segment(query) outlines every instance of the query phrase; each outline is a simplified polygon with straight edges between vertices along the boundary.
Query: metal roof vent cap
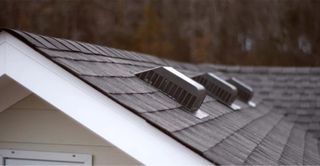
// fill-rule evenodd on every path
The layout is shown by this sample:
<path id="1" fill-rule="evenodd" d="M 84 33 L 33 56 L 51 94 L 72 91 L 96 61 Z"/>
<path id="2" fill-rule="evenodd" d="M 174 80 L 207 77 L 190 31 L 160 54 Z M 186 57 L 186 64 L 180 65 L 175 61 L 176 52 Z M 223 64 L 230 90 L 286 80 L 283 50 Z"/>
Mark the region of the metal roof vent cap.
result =
<path id="1" fill-rule="evenodd" d="M 237 87 L 238 91 L 238 96 L 239 100 L 240 100 L 250 105 L 250 106 L 254 107 L 257 105 L 252 101 L 251 100 L 252 98 L 254 93 L 252 88 L 248 85 L 237 79 L 233 77 L 227 80 L 227 82 L 228 82 L 236 87 Z"/>
<path id="2" fill-rule="evenodd" d="M 137 73 L 136 76 L 151 85 L 159 89 L 165 94 L 179 103 L 189 112 L 191 112 L 195 116 L 201 119 L 206 117 L 209 115 L 199 109 L 206 96 L 205 88 L 200 84 L 191 79 L 173 68 L 165 66 L 161 66 L 141 72 Z"/>
<path id="3" fill-rule="evenodd" d="M 193 79 L 203 85 L 206 89 L 208 94 L 212 97 L 226 105 L 234 110 L 239 110 L 240 108 L 241 107 L 233 103 L 236 100 L 237 96 L 237 88 L 224 80 L 221 78 L 211 73 L 204 73 L 204 74 L 193 77 Z"/>

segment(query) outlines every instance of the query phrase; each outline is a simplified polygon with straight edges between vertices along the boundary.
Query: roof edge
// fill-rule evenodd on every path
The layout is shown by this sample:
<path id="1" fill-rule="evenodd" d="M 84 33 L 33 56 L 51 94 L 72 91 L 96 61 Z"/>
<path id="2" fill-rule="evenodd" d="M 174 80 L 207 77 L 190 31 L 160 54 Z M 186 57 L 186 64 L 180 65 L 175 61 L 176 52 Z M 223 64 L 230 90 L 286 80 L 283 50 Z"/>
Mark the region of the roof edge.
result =
<path id="1" fill-rule="evenodd" d="M 73 74 L 46 58 L 44 53 L 27 44 L 26 42 L 16 35 L 21 36 L 10 30 L 0 30 L 8 33 L 2 33 L 0 36 L 6 38 L 6 43 L 11 49 L 6 54 L 1 56 L 7 56 L 6 63 L 11 65 L 7 69 L 6 74 L 25 87 L 62 111 L 71 117 L 113 144 L 122 150 L 143 163 L 149 165 L 160 165 L 167 164 L 175 165 L 180 162 L 182 166 L 188 163 L 211 165 L 209 161 L 193 151 L 165 133 L 150 125 L 146 125 L 145 121 L 128 110 L 101 92 L 77 77 Z M 88 98 L 83 102 L 76 102 L 82 106 L 76 106 L 77 112 L 74 107 L 67 102 L 75 101 L 75 97 L 67 98 L 68 101 L 60 101 L 59 96 L 74 96 Z M 111 127 L 116 125 L 108 125 L 101 127 L 101 124 L 108 123 L 119 123 L 119 118 L 123 120 L 118 129 L 124 132 L 115 131 Z M 144 147 L 150 150 L 148 153 L 138 150 L 139 148 Z M 129 138 L 138 140 L 137 142 L 131 141 L 124 141 Z M 97 108 L 90 112 L 86 111 L 89 108 Z M 134 131 L 137 132 L 129 136 L 127 134 Z M 130 122 L 136 125 L 124 125 Z M 119 114 L 112 117 L 114 118 L 109 117 L 112 114 Z M 96 119 L 88 118 L 96 115 Z M 52 78 L 58 79 L 60 81 L 53 81 Z M 17 65 L 16 61 L 17 59 L 21 59 Z M 114 136 L 109 133 L 119 133 Z M 17 71 L 22 68 L 25 72 Z M 110 106 L 117 108 L 118 109 L 111 109 Z M 137 131 L 145 133 L 140 135 Z M 138 147 L 137 144 L 145 144 Z M 66 92 L 70 94 L 61 95 Z M 160 154 L 150 157 L 156 153 Z M 155 156 L 159 159 L 154 160 Z M 57 88 L 65 88 L 62 90 Z M 159 145 L 163 144 L 159 149 Z"/>

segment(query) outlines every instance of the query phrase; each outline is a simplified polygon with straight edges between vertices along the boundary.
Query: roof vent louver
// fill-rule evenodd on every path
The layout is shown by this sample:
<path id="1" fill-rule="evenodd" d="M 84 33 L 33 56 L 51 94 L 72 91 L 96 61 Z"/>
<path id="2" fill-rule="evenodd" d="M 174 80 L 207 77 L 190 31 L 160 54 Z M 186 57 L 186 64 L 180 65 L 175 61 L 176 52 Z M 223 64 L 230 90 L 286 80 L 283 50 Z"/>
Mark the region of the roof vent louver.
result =
<path id="1" fill-rule="evenodd" d="M 149 84 L 157 88 L 166 94 L 166 95 L 175 100 L 183 106 L 190 112 L 200 119 L 204 118 L 208 116 L 208 114 L 204 112 L 199 109 L 206 95 L 205 89 L 203 86 L 186 76 L 171 67 L 159 67 L 138 73 L 135 75 Z"/>
<path id="2" fill-rule="evenodd" d="M 206 88 L 208 94 L 212 97 L 226 105 L 234 110 L 239 110 L 240 108 L 241 107 L 233 103 L 236 100 L 237 96 L 237 88 L 219 77 L 211 73 L 207 73 L 200 75 L 199 75 L 192 78 L 201 84 Z"/>
<path id="3" fill-rule="evenodd" d="M 238 96 L 239 100 L 243 101 L 244 102 L 249 104 L 250 106 L 255 107 L 256 105 L 255 103 L 251 101 L 251 100 L 253 96 L 253 89 L 249 86 L 241 81 L 233 77 L 227 80 L 227 82 L 228 82 L 236 87 L 237 87 L 238 91 Z"/>

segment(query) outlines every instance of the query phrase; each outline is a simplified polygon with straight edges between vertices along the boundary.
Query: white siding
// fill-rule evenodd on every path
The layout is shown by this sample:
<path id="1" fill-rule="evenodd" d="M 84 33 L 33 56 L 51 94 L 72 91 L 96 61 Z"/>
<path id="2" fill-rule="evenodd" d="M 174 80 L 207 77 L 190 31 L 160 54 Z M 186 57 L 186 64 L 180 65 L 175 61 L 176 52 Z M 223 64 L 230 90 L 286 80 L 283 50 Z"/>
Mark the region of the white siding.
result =
<path id="1" fill-rule="evenodd" d="M 0 113 L 0 148 L 8 149 L 9 148 L 21 150 L 31 150 L 38 151 L 78 153 L 93 154 L 93 161 L 94 165 L 141 165 L 139 162 L 129 156 L 79 124 L 34 95 L 30 95 L 30 96 L 17 103 L 8 109 Z"/>

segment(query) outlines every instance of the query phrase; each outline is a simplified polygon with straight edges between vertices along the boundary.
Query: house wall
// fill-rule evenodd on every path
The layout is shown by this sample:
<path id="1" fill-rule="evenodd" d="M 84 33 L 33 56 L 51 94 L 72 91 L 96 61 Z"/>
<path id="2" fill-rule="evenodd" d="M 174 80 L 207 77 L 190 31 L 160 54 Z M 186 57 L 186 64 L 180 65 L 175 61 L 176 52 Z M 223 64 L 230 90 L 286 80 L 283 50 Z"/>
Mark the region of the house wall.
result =
<path id="1" fill-rule="evenodd" d="M 113 165 L 141 165 L 140 163 L 93 133 L 42 100 L 34 95 L 30 95 L 6 110 L 0 113 L 0 149 L 7 149 L 9 148 L 21 150 L 28 150 L 39 151 L 56 152 L 79 153 L 89 154 L 93 155 L 93 161 L 94 165 L 104 165 L 108 164 Z"/>

